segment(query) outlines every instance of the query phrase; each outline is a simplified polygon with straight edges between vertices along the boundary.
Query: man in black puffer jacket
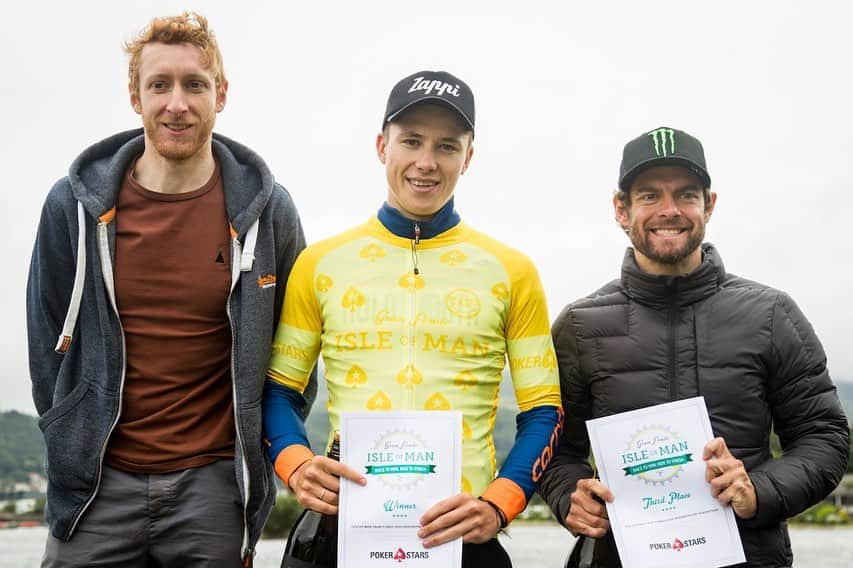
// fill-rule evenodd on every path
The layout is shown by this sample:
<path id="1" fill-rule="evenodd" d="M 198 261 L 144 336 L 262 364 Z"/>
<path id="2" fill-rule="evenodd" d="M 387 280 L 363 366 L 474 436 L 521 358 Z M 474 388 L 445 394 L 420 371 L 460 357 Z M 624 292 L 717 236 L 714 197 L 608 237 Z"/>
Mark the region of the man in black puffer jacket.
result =
<path id="1" fill-rule="evenodd" d="M 825 353 L 808 320 L 786 293 L 727 273 L 717 250 L 702 240 L 715 203 L 701 143 L 683 131 L 661 127 L 630 141 L 624 150 L 618 191 L 613 200 L 616 218 L 633 243 L 624 256 L 621 278 L 565 308 L 553 325 L 566 421 L 558 449 L 539 490 L 557 516 L 573 534 L 596 538 L 596 553 L 600 566 L 617 566 L 604 502 L 613 499 L 611 491 L 595 478 L 587 460 L 590 449 L 585 420 L 695 396 L 704 396 L 716 438 L 703 449 L 710 492 L 734 509 L 748 566 L 789 567 L 793 559 L 785 520 L 821 500 L 839 483 L 849 460 L 848 424 L 826 366 Z M 778 435 L 785 454 L 774 460 L 769 449 L 771 427 Z"/>

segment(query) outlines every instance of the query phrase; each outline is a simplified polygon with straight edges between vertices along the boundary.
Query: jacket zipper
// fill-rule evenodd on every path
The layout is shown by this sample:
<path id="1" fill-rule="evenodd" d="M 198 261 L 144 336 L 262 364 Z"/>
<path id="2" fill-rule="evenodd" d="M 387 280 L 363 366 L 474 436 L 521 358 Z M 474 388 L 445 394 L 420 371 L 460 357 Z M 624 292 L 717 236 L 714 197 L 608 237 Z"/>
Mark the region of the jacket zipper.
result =
<path id="1" fill-rule="evenodd" d="M 676 306 L 670 306 L 667 312 L 668 318 L 667 334 L 668 344 L 668 350 L 669 358 L 667 372 L 669 384 L 670 400 L 674 401 L 678 400 L 677 368 L 676 345 L 676 334 L 675 329 L 677 322 L 678 311 Z"/>
<path id="2" fill-rule="evenodd" d="M 112 264 L 112 258 L 109 251 L 108 223 L 99 222 L 96 235 L 103 280 L 107 290 L 110 303 L 116 317 L 120 333 L 122 358 L 117 410 L 115 418 L 100 449 L 98 470 L 96 484 L 93 492 L 73 521 L 65 536 L 66 540 L 70 538 L 80 520 L 97 495 L 102 477 L 104 456 L 108 442 L 115 427 L 120 419 L 126 370 L 126 347 L 125 336 L 121 322 L 115 298 L 114 279 Z"/>
<path id="3" fill-rule="evenodd" d="M 241 428 L 239 419 L 235 365 L 235 328 L 231 311 L 231 300 L 234 289 L 239 279 L 241 270 L 241 244 L 235 237 L 232 241 L 232 277 L 231 286 L 226 303 L 226 311 L 231 329 L 231 359 L 230 363 L 232 383 L 232 399 L 234 407 L 235 431 L 236 441 L 241 451 L 241 467 L 244 481 L 243 496 L 243 519 L 244 523 L 243 546 L 243 565 L 250 565 L 255 551 L 249 547 L 248 507 L 250 495 L 250 485 L 249 470 L 247 462 L 246 451 L 241 432 Z"/>

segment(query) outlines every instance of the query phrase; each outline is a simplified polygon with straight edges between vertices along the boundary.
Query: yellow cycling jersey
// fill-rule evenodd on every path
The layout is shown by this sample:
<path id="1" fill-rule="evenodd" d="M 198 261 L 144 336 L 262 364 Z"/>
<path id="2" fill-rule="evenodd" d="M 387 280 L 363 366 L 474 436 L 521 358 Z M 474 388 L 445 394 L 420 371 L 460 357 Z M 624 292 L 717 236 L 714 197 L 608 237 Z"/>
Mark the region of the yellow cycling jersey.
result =
<path id="1" fill-rule="evenodd" d="M 462 223 L 431 239 L 417 241 L 395 236 L 375 217 L 367 223 L 304 249 L 296 262 L 288 280 L 282 317 L 274 339 L 269 378 L 285 386 L 303 393 L 313 366 L 322 352 L 328 389 L 331 430 L 337 430 L 341 411 L 361 410 L 460 410 L 463 414 L 463 491 L 479 495 L 494 478 L 496 463 L 492 437 L 502 373 L 508 359 L 519 410 L 526 411 L 539 406 L 560 407 L 559 383 L 544 294 L 536 268 L 526 256 Z"/>

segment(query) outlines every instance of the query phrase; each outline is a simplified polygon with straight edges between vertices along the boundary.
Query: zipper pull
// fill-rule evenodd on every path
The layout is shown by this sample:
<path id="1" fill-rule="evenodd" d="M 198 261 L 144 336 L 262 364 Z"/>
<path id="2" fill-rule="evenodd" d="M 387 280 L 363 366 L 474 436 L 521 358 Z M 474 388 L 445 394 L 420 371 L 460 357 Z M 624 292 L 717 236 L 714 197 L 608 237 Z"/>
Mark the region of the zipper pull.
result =
<path id="1" fill-rule="evenodd" d="M 414 223 L 414 238 L 412 247 L 413 263 L 413 271 L 414 275 L 419 275 L 418 261 L 417 250 L 416 248 L 419 243 L 420 237 L 420 227 L 418 223 Z"/>

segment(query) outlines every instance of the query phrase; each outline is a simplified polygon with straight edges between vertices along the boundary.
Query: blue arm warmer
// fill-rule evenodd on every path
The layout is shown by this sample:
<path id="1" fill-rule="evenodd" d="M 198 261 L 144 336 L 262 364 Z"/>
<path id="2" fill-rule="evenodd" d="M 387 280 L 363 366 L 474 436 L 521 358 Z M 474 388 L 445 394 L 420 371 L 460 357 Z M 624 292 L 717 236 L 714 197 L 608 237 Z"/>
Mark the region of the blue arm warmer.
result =
<path id="1" fill-rule="evenodd" d="M 517 428 L 515 442 L 500 471 L 498 477 L 506 478 L 516 483 L 523 491 L 528 502 L 539 483 L 542 472 L 549 461 L 553 451 L 552 440 L 560 421 L 560 410 L 554 406 L 540 406 L 518 414 L 516 418 Z"/>
<path id="2" fill-rule="evenodd" d="M 308 440 L 301 409 L 305 407 L 306 401 L 300 393 L 269 379 L 265 380 L 262 403 L 263 425 L 264 435 L 269 445 L 267 449 L 270 459 L 274 464 L 280 452 L 290 445 L 300 444 L 310 448 L 310 444 Z"/>

